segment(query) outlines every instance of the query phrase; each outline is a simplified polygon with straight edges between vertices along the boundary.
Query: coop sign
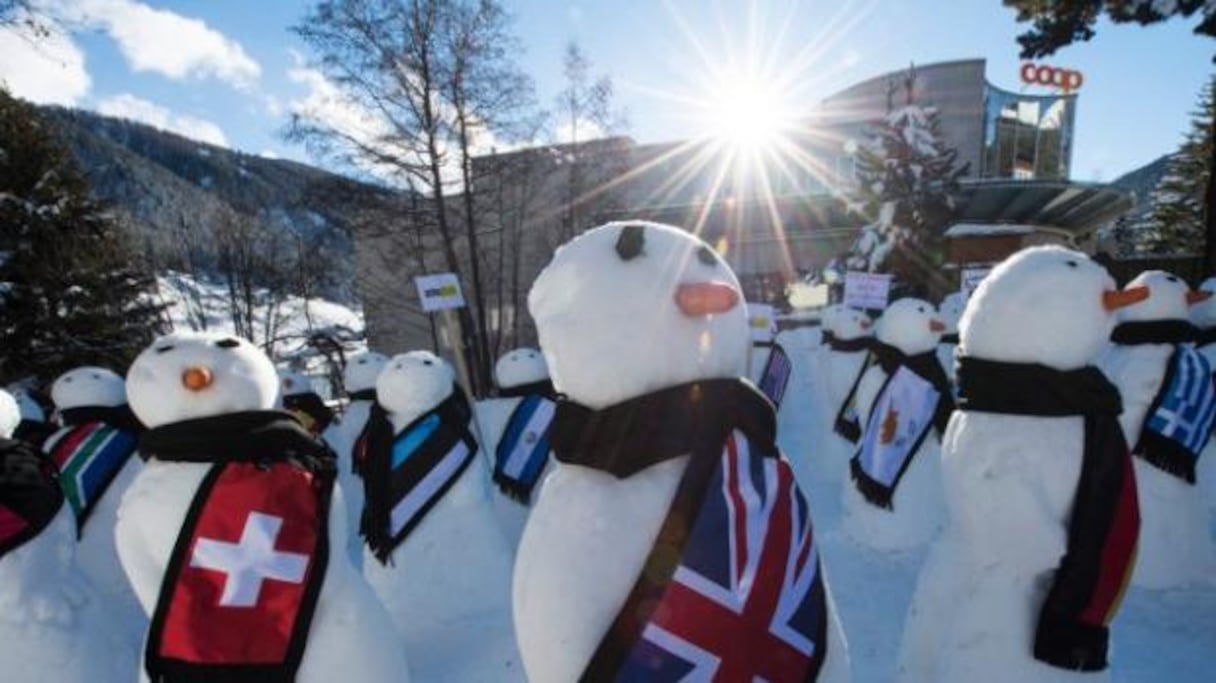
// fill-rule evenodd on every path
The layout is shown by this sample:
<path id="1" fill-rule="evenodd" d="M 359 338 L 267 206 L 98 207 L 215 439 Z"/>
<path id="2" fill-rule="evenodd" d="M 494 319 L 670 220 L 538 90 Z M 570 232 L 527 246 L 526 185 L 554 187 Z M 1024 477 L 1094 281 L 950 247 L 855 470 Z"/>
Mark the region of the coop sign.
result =
<path id="1" fill-rule="evenodd" d="M 1061 90 L 1065 93 L 1070 93 L 1080 88 L 1084 81 L 1084 76 L 1080 71 L 1027 62 L 1021 66 L 1020 74 L 1022 82 L 1029 85 L 1036 85 L 1056 88 Z"/>
<path id="2" fill-rule="evenodd" d="M 415 276 L 415 283 L 423 310 L 427 312 L 431 312 L 462 307 L 465 303 L 459 282 L 455 274 L 450 272 Z"/>

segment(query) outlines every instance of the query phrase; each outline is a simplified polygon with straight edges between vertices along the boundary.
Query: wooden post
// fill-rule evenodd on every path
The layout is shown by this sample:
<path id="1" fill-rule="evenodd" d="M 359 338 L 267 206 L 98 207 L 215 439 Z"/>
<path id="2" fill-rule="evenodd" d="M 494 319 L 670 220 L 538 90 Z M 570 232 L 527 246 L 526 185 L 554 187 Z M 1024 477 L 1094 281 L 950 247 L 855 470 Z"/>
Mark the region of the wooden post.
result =
<path id="1" fill-rule="evenodd" d="M 460 316 L 457 309 L 448 308 L 439 312 L 443 328 L 443 334 L 452 352 L 453 360 L 457 376 L 457 380 L 470 402 L 471 418 L 473 430 L 482 449 L 488 449 L 492 447 L 484 438 L 484 432 L 481 428 L 476 409 L 476 396 L 472 390 L 470 371 L 463 346 L 463 338 Z"/>

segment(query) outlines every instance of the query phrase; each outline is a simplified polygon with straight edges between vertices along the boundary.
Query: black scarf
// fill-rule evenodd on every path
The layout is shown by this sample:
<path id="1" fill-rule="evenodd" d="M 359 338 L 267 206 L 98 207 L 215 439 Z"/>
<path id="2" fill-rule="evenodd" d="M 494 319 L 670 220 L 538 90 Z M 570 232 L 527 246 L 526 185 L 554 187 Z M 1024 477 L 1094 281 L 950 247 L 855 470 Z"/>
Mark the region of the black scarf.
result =
<path id="1" fill-rule="evenodd" d="M 907 355 L 897 348 L 876 339 L 871 343 L 869 360 L 863 365 L 848 394 L 838 411 L 835 428 L 837 433 L 855 443 L 861 436 L 861 419 L 869 412 L 870 406 L 864 406 L 864 414 L 859 406 L 854 406 L 853 414 L 847 414 L 849 408 L 854 402 L 863 375 L 872 364 L 877 364 L 889 378 L 902 366 L 931 383 L 938 392 L 939 397 L 933 419 L 933 425 L 939 437 L 943 434 L 951 414 L 955 408 L 951 384 L 937 357 L 935 349 L 913 355 Z"/>
<path id="2" fill-rule="evenodd" d="M 1193 341 L 1199 336 L 1199 329 L 1189 322 L 1182 320 L 1157 320 L 1153 321 L 1125 322 L 1117 325 L 1111 335 L 1111 341 L 1117 344 L 1126 345 L 1151 344 L 1175 344 Z"/>
<path id="3" fill-rule="evenodd" d="M 1202 348 L 1216 342 L 1216 326 L 1199 329 L 1198 330 L 1195 340 L 1196 348 Z"/>
<path id="4" fill-rule="evenodd" d="M 717 457 L 727 434 L 738 428 L 765 450 L 775 450 L 776 417 L 773 405 L 751 384 L 736 378 L 703 380 L 656 391 L 600 410 L 593 410 L 565 399 L 559 399 L 549 436 L 554 455 L 560 462 L 594 468 L 623 479 L 660 462 L 691 453 L 696 457 Z"/>
<path id="5" fill-rule="evenodd" d="M 822 333 L 822 342 L 829 347 L 830 350 L 845 353 L 849 353 L 867 350 L 873 341 L 873 337 L 863 336 L 847 340 L 839 339 L 831 330 L 824 330 Z"/>
<path id="6" fill-rule="evenodd" d="M 58 479 L 58 470 L 50 459 L 44 456 L 36 446 L 24 441 L 0 438 L 0 518 L 4 523 L 0 525 L 0 559 L 37 536 L 52 521 L 63 505 L 64 499 Z"/>
<path id="7" fill-rule="evenodd" d="M 307 393 L 287 395 L 282 397 L 282 403 L 285 410 L 295 413 L 304 413 L 312 422 L 308 425 L 309 431 L 315 435 L 321 434 L 330 425 L 334 418 L 333 410 L 327 406 L 317 393 Z"/>
<path id="8" fill-rule="evenodd" d="M 1108 624 L 1118 610 L 1124 587 L 1134 567 L 1139 518 L 1134 471 L 1118 418 L 1122 408 L 1118 389 L 1094 366 L 1064 372 L 1037 364 L 1002 363 L 963 356 L 957 362 L 960 393 L 959 410 L 1046 417 L 1081 416 L 1084 421 L 1084 442 L 1080 475 L 1068 524 L 1068 547 L 1054 575 L 1053 583 L 1040 611 L 1034 646 L 1035 658 L 1063 669 L 1090 671 L 1107 668 Z"/>
<path id="9" fill-rule="evenodd" d="M 375 388 L 367 388 L 350 393 L 348 396 L 350 402 L 359 401 L 375 401 L 377 397 Z"/>
<path id="10" fill-rule="evenodd" d="M 145 429 L 144 425 L 138 419 L 127 404 L 117 406 L 89 406 L 66 409 L 60 412 L 60 419 L 65 426 L 75 426 L 89 422 L 96 421 L 103 422 L 117 429 L 137 434 L 142 433 Z"/>
<path id="11" fill-rule="evenodd" d="M 955 332 L 953 333 L 942 334 L 939 344 L 947 344 L 958 345 L 960 342 L 959 332 Z"/>
<path id="12" fill-rule="evenodd" d="M 233 462 L 294 461 L 315 470 L 332 469 L 336 457 L 326 446 L 314 439 L 290 413 L 266 410 L 241 412 L 177 422 L 146 430 L 140 438 L 139 452 L 142 458 L 174 462 Z"/>
<path id="13" fill-rule="evenodd" d="M 434 408 L 418 416 L 396 434 L 386 411 L 377 403 L 372 406 L 364 432 L 360 437 L 362 444 L 356 444 L 356 470 L 363 479 L 365 504 L 359 529 L 367 545 L 381 564 L 386 564 L 394 551 L 456 482 L 476 455 L 478 444 L 467 427 L 471 415 L 467 399 L 458 386 L 454 386 L 452 393 Z M 393 530 L 392 513 L 395 506 L 414 491 L 414 487 L 462 441 L 469 453 L 455 470 L 401 528 Z M 404 466 L 395 471 L 392 466 L 393 448 L 397 439 L 434 417 L 439 417 L 439 424 Z"/>
<path id="14" fill-rule="evenodd" d="M 523 397 L 531 395 L 540 395 L 552 400 L 556 400 L 557 393 L 551 379 L 547 378 L 540 381 L 507 387 L 500 388 L 497 395 L 501 398 L 506 398 Z"/>

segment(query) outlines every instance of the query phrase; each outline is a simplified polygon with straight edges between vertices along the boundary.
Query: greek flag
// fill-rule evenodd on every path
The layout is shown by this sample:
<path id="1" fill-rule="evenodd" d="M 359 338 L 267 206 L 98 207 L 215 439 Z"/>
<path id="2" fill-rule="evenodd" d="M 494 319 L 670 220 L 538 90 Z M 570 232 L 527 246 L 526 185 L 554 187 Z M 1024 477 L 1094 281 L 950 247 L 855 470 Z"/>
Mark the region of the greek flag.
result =
<path id="1" fill-rule="evenodd" d="M 1213 382 L 1212 368 L 1204 356 L 1190 343 L 1177 346 L 1159 392 L 1148 414 L 1140 441 L 1137 445 L 1136 454 L 1152 464 L 1191 483 L 1195 481 L 1195 463 L 1210 438 L 1216 415 L 1216 386 Z"/>

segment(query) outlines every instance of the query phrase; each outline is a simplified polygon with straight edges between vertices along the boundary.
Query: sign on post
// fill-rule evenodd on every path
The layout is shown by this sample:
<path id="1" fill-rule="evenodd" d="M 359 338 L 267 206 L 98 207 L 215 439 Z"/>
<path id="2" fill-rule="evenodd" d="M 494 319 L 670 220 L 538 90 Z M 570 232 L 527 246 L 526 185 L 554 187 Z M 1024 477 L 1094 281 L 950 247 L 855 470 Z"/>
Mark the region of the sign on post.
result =
<path id="1" fill-rule="evenodd" d="M 991 266 L 970 266 L 961 268 L 960 284 L 960 288 L 964 301 L 967 301 L 983 279 L 992 269 Z"/>
<path id="2" fill-rule="evenodd" d="M 892 276 L 888 274 L 869 273 L 857 271 L 848 271 L 846 275 L 843 302 L 846 306 L 859 309 L 885 309 L 888 303 Z"/>
<path id="3" fill-rule="evenodd" d="M 749 302 L 746 305 L 752 342 L 770 342 L 774 340 L 776 326 L 775 311 L 772 305 Z"/>
<path id="4" fill-rule="evenodd" d="M 434 274 L 415 276 L 415 282 L 422 308 L 427 312 L 432 312 L 463 307 L 465 303 L 459 281 L 454 273 L 448 272 Z"/>

